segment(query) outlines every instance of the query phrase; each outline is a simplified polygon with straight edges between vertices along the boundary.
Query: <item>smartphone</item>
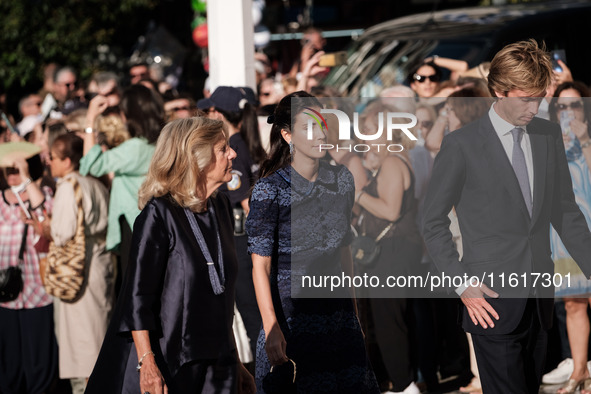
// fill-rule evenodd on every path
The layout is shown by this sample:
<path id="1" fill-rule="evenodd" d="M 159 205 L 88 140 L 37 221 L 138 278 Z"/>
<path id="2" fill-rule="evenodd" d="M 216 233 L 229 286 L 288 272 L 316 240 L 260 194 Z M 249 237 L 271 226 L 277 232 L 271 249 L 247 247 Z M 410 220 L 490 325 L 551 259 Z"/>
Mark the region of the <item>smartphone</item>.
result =
<path id="1" fill-rule="evenodd" d="M 559 49 L 551 52 L 552 64 L 553 71 L 562 72 L 563 70 L 559 63 L 558 64 L 558 60 L 560 60 L 565 63 L 566 63 L 566 57 L 565 52 L 563 49 Z"/>
<path id="2" fill-rule="evenodd" d="M 562 131 L 564 144 L 567 151 L 572 148 L 575 143 L 576 137 L 570 125 L 571 122 L 574 118 L 574 113 L 571 111 L 562 111 L 560 114 L 560 123 Z"/>
<path id="3" fill-rule="evenodd" d="M 344 50 L 339 52 L 329 53 L 325 54 L 320 57 L 318 65 L 322 67 L 333 67 L 342 65 L 347 64 L 347 54 Z"/>

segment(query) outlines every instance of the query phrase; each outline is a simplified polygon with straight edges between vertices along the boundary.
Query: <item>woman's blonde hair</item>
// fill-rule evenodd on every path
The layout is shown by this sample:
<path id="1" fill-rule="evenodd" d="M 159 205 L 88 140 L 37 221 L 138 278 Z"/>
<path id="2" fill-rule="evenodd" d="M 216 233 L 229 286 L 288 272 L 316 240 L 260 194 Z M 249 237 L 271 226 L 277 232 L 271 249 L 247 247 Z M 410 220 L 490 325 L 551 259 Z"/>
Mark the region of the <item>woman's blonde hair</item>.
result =
<path id="1" fill-rule="evenodd" d="M 502 50 L 497 53 L 491 62 L 488 77 L 488 87 L 492 96 L 496 97 L 495 92 L 499 92 L 506 96 L 509 91 L 515 89 L 521 90 L 529 94 L 545 94 L 545 90 L 551 85 L 553 76 L 551 58 L 545 50 L 544 44 L 541 49 L 533 38 L 529 40 L 517 42 L 506 46 Z"/>
<path id="2" fill-rule="evenodd" d="M 98 116 L 95 122 L 95 129 L 98 130 L 99 136 L 100 143 L 104 143 L 109 149 L 116 147 L 125 141 L 131 138 L 131 137 L 123 120 L 119 115 L 112 114 L 108 115 L 102 115 Z"/>
<path id="3" fill-rule="evenodd" d="M 199 117 L 184 119 L 177 119 L 165 125 L 160 134 L 145 182 L 141 186 L 139 192 L 139 208 L 142 209 L 152 197 L 159 197 L 169 194 L 180 206 L 189 208 L 193 211 L 203 211 L 205 203 L 207 175 L 209 171 L 215 164 L 214 144 L 227 139 L 227 134 L 224 129 L 222 121 Z"/>

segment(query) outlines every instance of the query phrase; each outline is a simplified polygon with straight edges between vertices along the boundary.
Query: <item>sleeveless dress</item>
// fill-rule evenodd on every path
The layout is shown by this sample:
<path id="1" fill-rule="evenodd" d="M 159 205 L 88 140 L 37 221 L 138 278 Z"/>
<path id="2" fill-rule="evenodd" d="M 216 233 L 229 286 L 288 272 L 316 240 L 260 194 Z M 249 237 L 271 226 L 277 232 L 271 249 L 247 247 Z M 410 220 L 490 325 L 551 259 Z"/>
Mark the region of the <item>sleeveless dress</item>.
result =
<path id="1" fill-rule="evenodd" d="M 414 380 L 414 371 L 411 363 L 410 336 L 412 316 L 412 309 L 406 297 L 410 295 L 411 289 L 379 287 L 375 288 L 369 287 L 362 296 L 369 297 L 359 304 L 362 318 L 366 325 L 365 329 L 372 363 L 376 369 L 376 374 L 380 383 L 387 386 L 389 380 L 392 384 L 392 392 L 403 392 Z M 416 223 L 417 201 L 414 194 L 415 178 L 410 165 L 401 157 L 394 155 L 405 163 L 411 176 L 410 186 L 403 193 L 400 215 L 395 224 L 379 242 L 380 252 L 377 263 L 357 274 L 377 275 L 382 283 L 389 276 L 406 276 L 411 275 L 420 268 L 422 255 L 422 239 Z M 360 231 L 375 239 L 391 222 L 385 219 L 377 218 L 363 208 L 359 224 Z M 377 182 L 380 169 L 363 190 L 372 197 L 378 197 Z"/>
<path id="2" fill-rule="evenodd" d="M 352 300 L 345 291 L 342 298 L 320 299 L 292 297 L 292 267 L 299 269 L 316 269 L 320 266 L 322 271 L 335 273 L 340 271 L 340 249 L 349 245 L 351 241 L 350 220 L 354 197 L 354 185 L 352 175 L 344 166 L 332 166 L 321 161 L 316 182 L 309 182 L 290 167 L 281 169 L 266 178 L 261 178 L 254 187 L 251 199 L 251 208 L 246 225 L 249 241 L 249 253 L 272 257 L 270 280 L 273 303 L 278 321 L 287 342 L 287 356 L 297 364 L 297 393 L 347 393 L 356 394 L 380 392 L 372 370 L 369 365 L 360 324 L 354 312 Z M 258 393 L 263 393 L 262 380 L 271 368 L 265 349 L 265 333 L 261 329 L 257 344 L 256 367 L 256 380 Z"/>

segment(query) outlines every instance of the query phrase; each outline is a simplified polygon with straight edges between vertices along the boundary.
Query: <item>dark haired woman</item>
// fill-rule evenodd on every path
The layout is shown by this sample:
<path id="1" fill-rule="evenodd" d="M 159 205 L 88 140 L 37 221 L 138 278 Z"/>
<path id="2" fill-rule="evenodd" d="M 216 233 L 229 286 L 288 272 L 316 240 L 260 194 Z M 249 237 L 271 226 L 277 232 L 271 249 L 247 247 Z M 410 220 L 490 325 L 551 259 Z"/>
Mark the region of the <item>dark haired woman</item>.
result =
<path id="1" fill-rule="evenodd" d="M 343 289 L 338 298 L 322 299 L 292 298 L 292 290 L 298 291 L 298 279 L 301 273 L 322 272 L 336 275 L 352 273 L 350 222 L 355 190 L 352 175 L 343 165 L 333 166 L 320 160 L 324 153 L 319 150 L 318 145 L 325 142 L 325 133 L 313 124 L 312 140 L 308 139 L 306 107 L 320 110 L 320 103 L 312 96 L 300 90 L 283 98 L 272 115 L 271 150 L 269 158 L 261 168 L 261 177 L 253 189 L 251 200 L 251 209 L 246 225 L 249 238 L 249 249 L 253 263 L 253 278 L 263 325 L 257 345 L 256 376 L 258 392 L 264 394 L 266 385 L 263 381 L 271 367 L 293 361 L 297 371 L 295 383 L 299 393 L 379 393 L 377 383 L 368 362 L 362 333 L 353 302 L 347 290 Z"/>
<path id="2" fill-rule="evenodd" d="M 103 152 L 96 139 L 96 134 L 92 129 L 95 117 L 107 108 L 107 98 L 103 96 L 97 96 L 90 101 L 87 119 L 87 126 L 84 136 L 84 156 L 80 162 L 80 174 L 98 177 L 110 173 L 114 173 L 111 189 L 111 196 L 109 204 L 108 222 L 106 244 L 107 250 L 118 251 L 121 259 L 121 273 L 125 272 L 131 236 L 131 229 L 136 218 L 139 214 L 138 203 L 138 190 L 145 178 L 154 150 L 154 146 L 157 140 L 164 121 L 164 112 L 162 100 L 157 93 L 141 85 L 132 85 L 123 92 L 120 105 L 131 138 L 112 149 Z"/>
<path id="3" fill-rule="evenodd" d="M 81 297 L 74 303 L 61 302 L 58 298 L 54 300 L 56 331 L 59 347 L 59 374 L 61 379 L 70 379 L 73 393 L 82 393 L 95 363 L 106 332 L 114 297 L 115 268 L 111 260 L 111 255 L 105 249 L 105 239 L 107 223 L 108 192 L 105 186 L 95 178 L 81 176 L 78 171 L 79 165 L 83 150 L 83 140 L 72 132 L 56 137 L 50 149 L 50 166 L 52 176 L 59 178 L 55 195 L 53 213 L 51 221 L 47 220 L 42 224 L 50 225 L 52 242 L 59 248 L 74 238 L 77 230 L 77 219 L 78 211 L 75 193 L 75 185 L 80 188 L 82 209 L 84 214 L 84 228 L 86 252 L 86 277 Z"/>

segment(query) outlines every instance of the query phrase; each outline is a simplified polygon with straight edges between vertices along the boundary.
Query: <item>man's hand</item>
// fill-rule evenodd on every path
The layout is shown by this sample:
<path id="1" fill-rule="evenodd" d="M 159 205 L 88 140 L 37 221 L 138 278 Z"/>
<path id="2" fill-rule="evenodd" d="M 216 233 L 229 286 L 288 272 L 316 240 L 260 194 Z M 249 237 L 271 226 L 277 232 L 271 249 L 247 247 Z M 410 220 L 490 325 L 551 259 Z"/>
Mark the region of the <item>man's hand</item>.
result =
<path id="1" fill-rule="evenodd" d="M 489 303 L 485 299 L 483 295 L 485 294 L 492 298 L 497 298 L 500 296 L 495 292 L 493 291 L 484 284 L 479 284 L 481 285 L 468 287 L 461 295 L 461 299 L 467 309 L 471 319 L 475 325 L 480 324 L 485 330 L 489 325 L 492 329 L 495 326 L 491 316 L 498 320 L 499 320 L 499 315 Z"/>

